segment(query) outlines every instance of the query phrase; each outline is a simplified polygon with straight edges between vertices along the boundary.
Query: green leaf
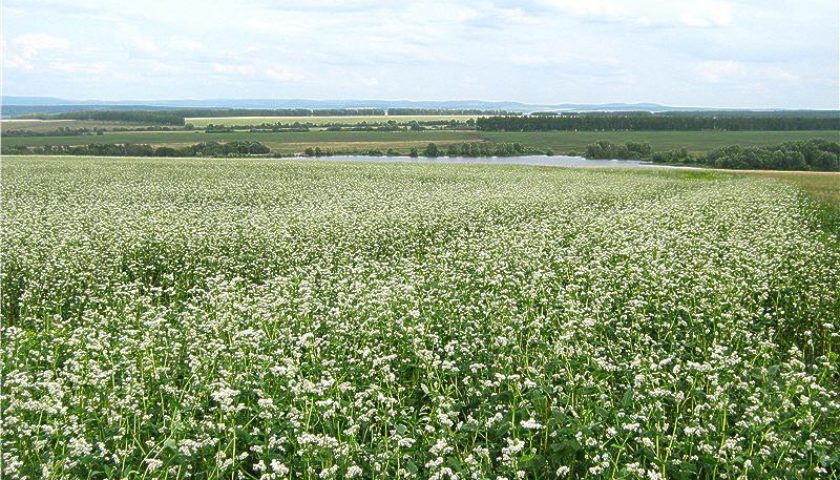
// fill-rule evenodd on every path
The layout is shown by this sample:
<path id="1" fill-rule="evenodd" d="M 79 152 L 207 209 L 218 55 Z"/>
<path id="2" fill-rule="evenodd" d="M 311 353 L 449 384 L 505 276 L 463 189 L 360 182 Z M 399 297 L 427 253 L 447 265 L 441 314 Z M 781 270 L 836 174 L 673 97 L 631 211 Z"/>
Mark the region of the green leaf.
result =
<path id="1" fill-rule="evenodd" d="M 633 404 L 634 396 L 632 388 L 626 391 L 622 399 L 622 406 L 626 408 L 630 408 Z"/>
<path id="2" fill-rule="evenodd" d="M 417 474 L 419 470 L 417 464 L 410 460 L 408 460 L 405 465 L 405 470 L 412 474 Z"/>

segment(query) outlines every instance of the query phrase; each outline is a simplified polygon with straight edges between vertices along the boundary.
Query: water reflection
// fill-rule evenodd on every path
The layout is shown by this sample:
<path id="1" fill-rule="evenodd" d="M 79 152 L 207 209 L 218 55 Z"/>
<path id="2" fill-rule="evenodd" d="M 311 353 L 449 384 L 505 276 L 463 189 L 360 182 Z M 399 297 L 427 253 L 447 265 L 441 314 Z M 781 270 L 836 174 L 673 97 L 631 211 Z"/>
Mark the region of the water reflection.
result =
<path id="1" fill-rule="evenodd" d="M 561 156 L 531 155 L 527 156 L 505 157 L 439 157 L 435 158 L 419 157 L 415 158 L 399 156 L 337 156 L 310 158 L 305 159 L 312 159 L 334 161 L 347 161 L 380 162 L 447 164 L 451 163 L 462 164 L 501 164 L 524 165 L 577 167 L 641 167 L 660 166 L 645 162 L 633 160 L 589 160 L 579 156 Z"/>

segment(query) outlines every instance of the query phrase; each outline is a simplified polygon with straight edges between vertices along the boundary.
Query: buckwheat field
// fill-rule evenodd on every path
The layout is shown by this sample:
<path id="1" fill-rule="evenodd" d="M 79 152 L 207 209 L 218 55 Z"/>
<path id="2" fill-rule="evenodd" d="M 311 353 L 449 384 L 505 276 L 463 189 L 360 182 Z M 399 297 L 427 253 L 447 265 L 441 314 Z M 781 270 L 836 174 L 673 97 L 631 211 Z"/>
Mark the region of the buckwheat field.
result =
<path id="1" fill-rule="evenodd" d="M 777 478 L 835 477 L 840 469 L 840 299 L 840 242 L 817 225 L 815 206 L 795 187 L 767 180 L 705 172 L 590 170 L 512 166 L 341 163 L 266 160 L 3 157 L 2 168 L 2 469 L 6 479 L 336 479 Z"/>

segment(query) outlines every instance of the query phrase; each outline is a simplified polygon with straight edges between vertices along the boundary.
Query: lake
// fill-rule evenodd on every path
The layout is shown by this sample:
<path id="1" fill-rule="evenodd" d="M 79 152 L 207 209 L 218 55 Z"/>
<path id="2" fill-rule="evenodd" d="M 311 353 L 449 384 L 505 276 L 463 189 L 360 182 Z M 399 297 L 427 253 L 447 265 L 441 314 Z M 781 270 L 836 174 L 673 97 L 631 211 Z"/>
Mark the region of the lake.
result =
<path id="1" fill-rule="evenodd" d="M 436 157 L 438 158 L 395 156 L 369 156 L 348 155 L 344 156 L 316 157 L 304 157 L 302 158 L 335 161 L 389 162 L 408 163 L 406 162 L 448 164 L 452 163 L 461 164 L 498 164 L 576 167 L 668 167 L 664 165 L 657 165 L 635 160 L 589 160 L 579 156 L 569 156 L 557 155 L 553 156 L 535 155 L 508 157 Z M 691 168 L 689 167 L 673 167 L 677 168 Z"/>

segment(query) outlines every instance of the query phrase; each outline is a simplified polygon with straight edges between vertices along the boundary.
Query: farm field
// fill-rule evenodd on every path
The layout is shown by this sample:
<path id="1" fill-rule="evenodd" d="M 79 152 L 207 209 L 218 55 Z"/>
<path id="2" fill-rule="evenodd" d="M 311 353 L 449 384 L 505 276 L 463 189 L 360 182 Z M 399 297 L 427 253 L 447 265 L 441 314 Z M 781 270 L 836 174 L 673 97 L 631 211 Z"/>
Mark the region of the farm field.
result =
<path id="1" fill-rule="evenodd" d="M 40 133 L 53 132 L 61 128 L 79 129 L 84 128 L 91 130 L 97 128 L 101 128 L 105 129 L 117 127 L 140 127 L 135 123 L 95 121 L 75 120 L 64 120 L 60 119 L 52 120 L 24 119 L 3 119 L 0 123 L 0 130 L 4 133 L 10 130 L 28 130 Z"/>
<path id="2" fill-rule="evenodd" d="M 19 145 L 76 145 L 90 143 L 146 143 L 156 145 L 188 145 L 203 142 L 226 142 L 240 140 L 252 140 L 261 142 L 278 151 L 285 152 L 303 151 L 307 146 L 327 144 L 338 145 L 348 148 L 370 148 L 367 146 L 387 146 L 394 143 L 408 145 L 424 145 L 429 142 L 476 141 L 480 140 L 476 132 L 472 131 L 373 132 L 345 131 L 274 132 L 256 133 L 245 131 L 218 133 L 207 133 L 203 131 L 183 131 L 172 131 L 107 132 L 103 135 L 91 136 L 10 137 L 3 139 L 4 144 L 12 146 Z"/>
<path id="3" fill-rule="evenodd" d="M 2 173 L 3 452 L 5 473 L 12 478 L 314 479 L 319 478 L 819 478 L 840 470 L 840 390 L 837 367 L 840 344 L 840 240 L 817 224 L 819 205 L 792 180 L 713 171 L 570 169 L 547 167 L 365 163 L 258 159 L 193 159 L 3 156 Z M 829 190 L 836 175 L 795 181 L 814 191 Z"/>
<path id="4" fill-rule="evenodd" d="M 824 203 L 833 204 L 840 207 L 840 174 L 831 172 L 776 171 L 758 170 L 736 171 L 729 170 L 728 172 L 774 179 L 792 184 L 798 186 L 814 198 Z"/>
<path id="5" fill-rule="evenodd" d="M 557 152 L 565 152 L 571 149 L 581 152 L 587 145 L 600 140 L 605 140 L 619 144 L 629 142 L 649 142 L 655 151 L 661 151 L 677 149 L 684 147 L 693 152 L 704 152 L 731 145 L 772 145 L 789 141 L 799 141 L 818 138 L 834 141 L 840 140 L 840 132 L 834 131 L 651 131 L 599 132 L 579 131 L 575 132 L 556 131 L 552 132 L 479 132 L 483 140 L 495 142 L 518 142 L 543 149 L 551 148 Z"/>
<path id="6" fill-rule="evenodd" d="M 550 148 L 556 153 L 582 152 L 588 144 L 602 139 L 616 143 L 635 142 L 649 142 L 655 151 L 676 149 L 684 147 L 693 152 L 704 152 L 727 145 L 772 145 L 784 142 L 819 138 L 836 141 L 840 138 L 840 132 L 832 131 L 737 131 L 657 132 L 483 132 L 467 130 L 460 131 L 380 132 L 329 131 L 252 133 L 247 131 L 216 133 L 181 131 L 107 132 L 103 135 L 81 136 L 4 137 L 3 144 L 10 146 L 29 145 L 76 145 L 92 143 L 146 143 L 156 145 L 181 146 L 203 142 L 226 142 L 238 140 L 255 140 L 263 143 L 277 153 L 288 154 L 302 153 L 309 145 L 336 150 L 351 150 L 364 151 L 376 148 L 384 151 L 392 147 L 406 154 L 410 147 L 423 147 L 430 142 L 441 144 L 483 141 L 488 142 L 517 142 L 543 151 Z"/>
<path id="7" fill-rule="evenodd" d="M 739 174 L 771 179 L 797 186 L 814 200 L 817 204 L 816 215 L 824 229 L 840 237 L 840 174 L 829 172 L 819 172 L 750 170 L 737 172 Z M 737 173 L 730 169 L 728 172 Z"/>

